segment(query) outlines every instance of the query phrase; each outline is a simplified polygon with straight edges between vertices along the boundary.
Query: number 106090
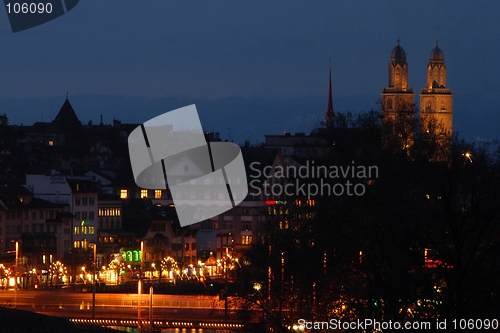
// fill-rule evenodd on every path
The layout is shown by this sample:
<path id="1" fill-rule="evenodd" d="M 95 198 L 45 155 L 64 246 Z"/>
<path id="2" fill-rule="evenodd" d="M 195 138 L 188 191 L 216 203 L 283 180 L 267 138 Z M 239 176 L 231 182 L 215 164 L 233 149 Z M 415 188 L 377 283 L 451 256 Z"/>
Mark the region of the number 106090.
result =
<path id="1" fill-rule="evenodd" d="M 7 3 L 6 6 L 8 14 L 12 13 L 17 14 L 34 14 L 36 13 L 41 14 L 45 13 L 50 14 L 52 11 L 52 3 Z"/>

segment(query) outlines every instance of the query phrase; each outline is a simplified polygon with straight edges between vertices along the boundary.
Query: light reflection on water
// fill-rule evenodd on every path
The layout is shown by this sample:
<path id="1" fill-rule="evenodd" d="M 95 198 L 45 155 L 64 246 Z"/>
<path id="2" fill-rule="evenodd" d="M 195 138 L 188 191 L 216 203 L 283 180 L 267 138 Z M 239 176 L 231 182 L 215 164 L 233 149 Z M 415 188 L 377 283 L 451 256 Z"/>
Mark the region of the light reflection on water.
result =
<path id="1" fill-rule="evenodd" d="M 178 329 L 167 329 L 160 331 L 163 333 L 235 333 L 235 331 L 222 330 L 202 329 L 180 329 L 176 328 Z"/>
<path id="2" fill-rule="evenodd" d="M 221 330 L 209 329 L 202 329 L 182 328 L 170 328 L 166 329 L 161 329 L 161 333 L 236 333 L 240 331 Z M 132 333 L 138 333 L 138 330 L 136 328 L 124 327 L 111 327 L 111 328 L 125 332 Z"/>

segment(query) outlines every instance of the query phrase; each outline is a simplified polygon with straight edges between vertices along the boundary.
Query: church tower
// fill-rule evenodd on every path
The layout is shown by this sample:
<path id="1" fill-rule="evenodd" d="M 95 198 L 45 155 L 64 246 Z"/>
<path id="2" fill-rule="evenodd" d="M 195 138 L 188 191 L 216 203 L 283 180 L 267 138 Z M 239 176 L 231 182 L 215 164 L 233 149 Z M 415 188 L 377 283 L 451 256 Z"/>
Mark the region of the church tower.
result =
<path id="1" fill-rule="evenodd" d="M 452 124 L 452 97 L 451 89 L 446 87 L 446 67 L 444 59 L 444 54 L 438 46 L 438 41 L 436 41 L 436 47 L 431 51 L 430 58 L 427 68 L 427 87 L 422 90 L 420 97 L 420 114 L 422 130 L 427 133 L 432 132 L 440 136 L 450 137 L 453 129 Z"/>
<path id="2" fill-rule="evenodd" d="M 398 45 L 392 50 L 388 72 L 389 75 L 388 86 L 384 88 L 381 95 L 382 111 L 382 118 L 384 126 L 390 126 L 390 132 L 398 138 L 398 144 L 400 149 L 407 150 L 413 143 L 414 102 L 414 96 L 413 89 L 408 86 L 408 64 L 406 60 L 406 54 L 404 50 L 400 45 L 400 41 L 398 37 Z"/>
<path id="3" fill-rule="evenodd" d="M 389 66 L 389 78 L 388 87 L 385 87 L 381 95 L 382 99 L 382 114 L 384 119 L 390 119 L 395 122 L 402 114 L 408 114 L 413 116 L 414 110 L 414 98 L 413 89 L 408 86 L 408 64 L 406 60 L 406 54 L 404 50 L 400 45 L 400 41 L 398 38 L 398 44 L 392 51 Z"/>
<path id="4" fill-rule="evenodd" d="M 331 64 L 330 62 L 329 77 L 329 82 L 328 99 L 328 103 L 326 112 L 325 116 L 325 120 L 328 127 L 329 126 L 333 125 L 334 117 L 333 105 L 332 96 L 332 87 L 331 68 Z"/>

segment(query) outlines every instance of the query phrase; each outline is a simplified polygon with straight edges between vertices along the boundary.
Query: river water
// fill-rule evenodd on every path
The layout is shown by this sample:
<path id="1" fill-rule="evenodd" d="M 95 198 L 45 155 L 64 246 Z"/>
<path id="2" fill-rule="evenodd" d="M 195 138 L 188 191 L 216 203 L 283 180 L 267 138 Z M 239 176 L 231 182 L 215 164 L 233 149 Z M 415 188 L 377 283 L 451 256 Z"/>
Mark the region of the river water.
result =
<path id="1" fill-rule="evenodd" d="M 161 329 L 161 333 L 251 333 L 249 332 L 242 331 L 226 330 L 204 329 L 182 328 L 169 328 L 167 329 Z M 111 327 L 114 329 L 119 330 L 125 332 L 134 333 L 138 333 L 138 330 L 136 328 L 124 327 Z"/>

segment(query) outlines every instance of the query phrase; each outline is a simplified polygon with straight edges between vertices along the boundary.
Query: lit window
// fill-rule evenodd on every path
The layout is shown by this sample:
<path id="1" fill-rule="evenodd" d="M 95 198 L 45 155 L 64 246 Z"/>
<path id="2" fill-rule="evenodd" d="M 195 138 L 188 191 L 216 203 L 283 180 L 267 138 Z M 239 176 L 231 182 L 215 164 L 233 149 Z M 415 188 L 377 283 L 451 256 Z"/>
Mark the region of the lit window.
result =
<path id="1" fill-rule="evenodd" d="M 94 232 L 94 226 L 89 226 L 88 228 L 89 234 L 92 234 L 93 236 Z"/>
<path id="2" fill-rule="evenodd" d="M 53 146 L 54 145 L 54 141 L 53 140 L 49 140 L 48 143 L 49 146 Z"/>
<path id="3" fill-rule="evenodd" d="M 162 197 L 162 190 L 155 190 L 155 198 L 157 199 L 161 199 Z"/>
<path id="4" fill-rule="evenodd" d="M 120 192 L 120 198 L 123 199 L 127 199 L 128 197 L 128 190 L 126 189 L 121 189 Z"/>
<path id="5" fill-rule="evenodd" d="M 242 236 L 242 244 L 245 245 L 250 245 L 252 242 L 252 236 L 250 235 L 246 235 Z"/>
<path id="6" fill-rule="evenodd" d="M 141 190 L 141 198 L 147 198 L 148 196 L 148 190 Z"/>
<path id="7" fill-rule="evenodd" d="M 80 234 L 80 227 L 76 226 L 75 228 L 74 226 L 74 234 L 76 235 Z"/>
<path id="8" fill-rule="evenodd" d="M 76 248 L 80 248 L 81 246 L 81 244 L 79 240 L 76 240 L 74 243 L 74 247 Z"/>

